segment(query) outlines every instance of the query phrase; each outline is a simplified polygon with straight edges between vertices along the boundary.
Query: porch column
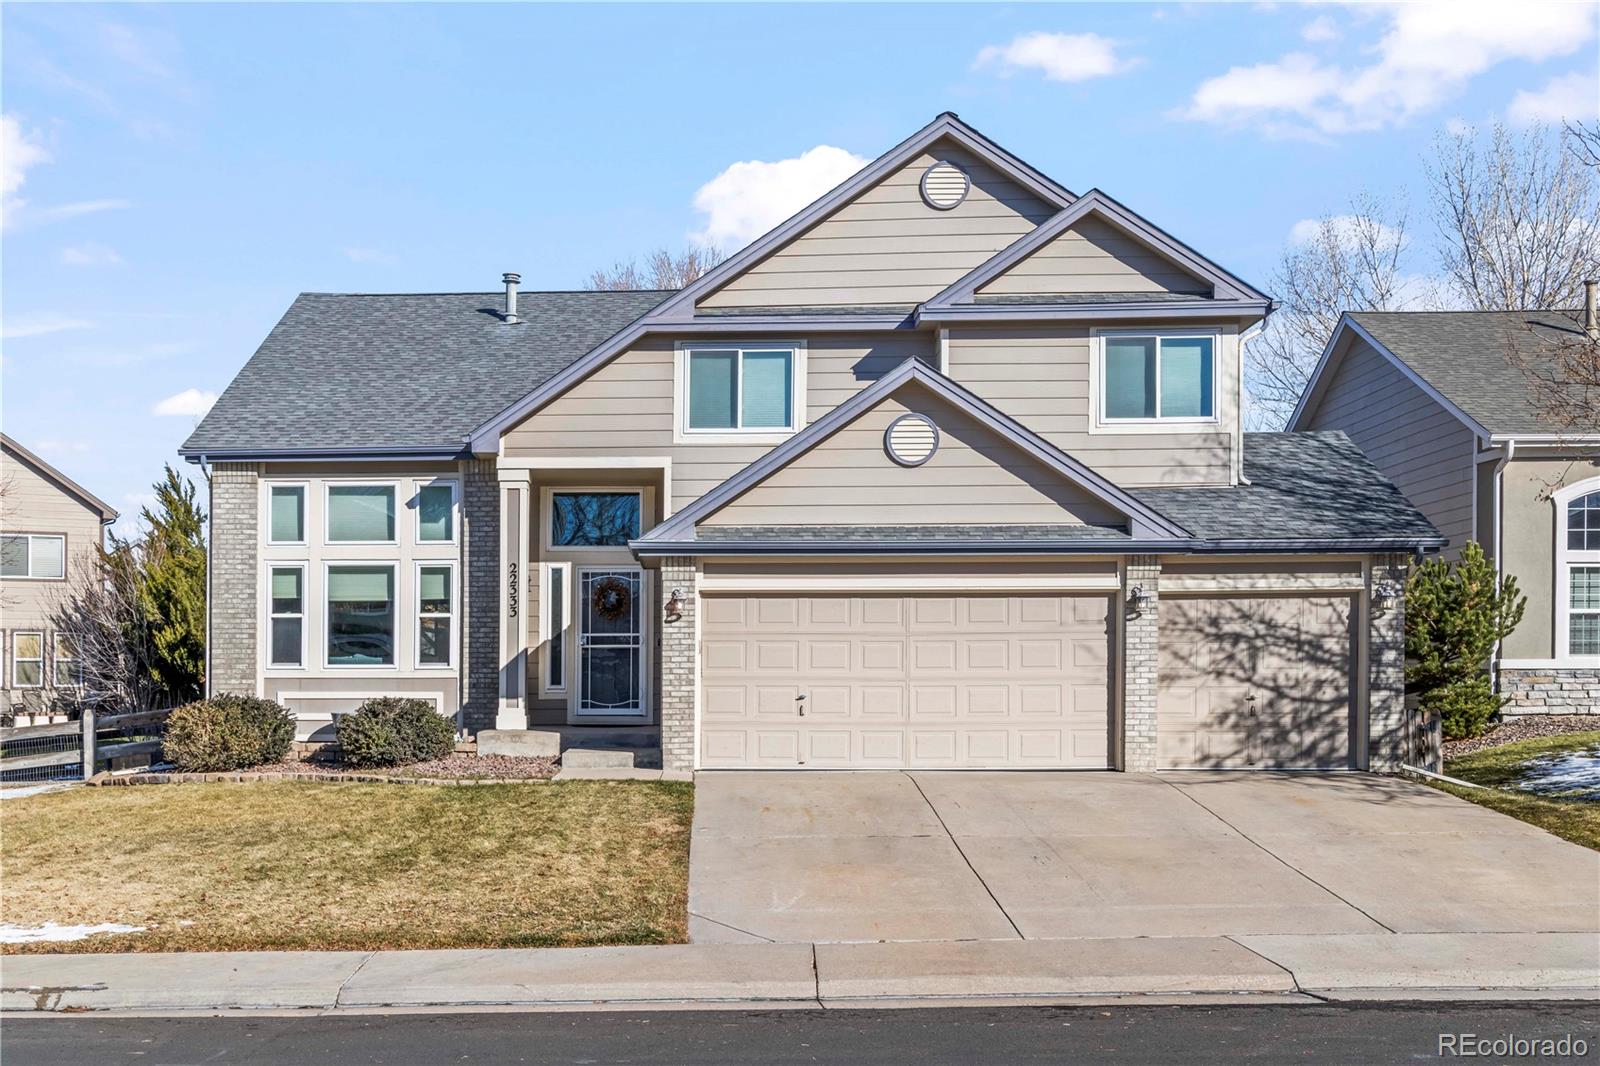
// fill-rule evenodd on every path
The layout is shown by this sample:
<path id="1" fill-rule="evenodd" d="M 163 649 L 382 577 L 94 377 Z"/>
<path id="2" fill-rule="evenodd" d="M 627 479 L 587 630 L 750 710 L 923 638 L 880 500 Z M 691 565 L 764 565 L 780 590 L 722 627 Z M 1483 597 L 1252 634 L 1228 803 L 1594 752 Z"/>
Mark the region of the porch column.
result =
<path id="1" fill-rule="evenodd" d="M 526 470 L 502 470 L 498 472 L 500 499 L 500 586 L 499 647 L 500 655 L 499 698 L 495 724 L 496 730 L 525 730 L 528 725 L 526 702 L 527 668 L 527 626 L 524 612 L 528 603 L 530 475 Z"/>
<path id="2" fill-rule="evenodd" d="M 659 588 L 660 603 L 660 719 L 663 768 L 670 771 L 693 770 L 695 758 L 695 711 L 698 694 L 698 656 L 699 634 L 697 581 L 697 560 L 689 557 L 670 557 L 661 560 Z M 677 602 L 673 602 L 674 590 L 678 593 Z"/>
<path id="3" fill-rule="evenodd" d="M 1159 644 L 1159 590 L 1161 571 L 1159 558 L 1155 556 L 1130 556 L 1124 568 L 1120 602 L 1114 608 L 1122 613 L 1122 770 L 1129 772 L 1151 772 L 1157 768 L 1157 683 Z M 1136 587 L 1144 592 L 1143 606 L 1135 613 L 1128 603 Z"/>
<path id="4" fill-rule="evenodd" d="M 1404 669 L 1405 651 L 1403 594 L 1395 597 L 1388 609 L 1380 613 L 1373 610 L 1376 589 L 1387 581 L 1404 589 L 1409 561 L 1406 555 L 1375 555 L 1368 569 L 1365 601 L 1368 627 L 1368 747 L 1369 769 L 1381 772 L 1396 772 L 1406 761 L 1435 770 L 1436 744 L 1419 716 L 1409 722 L 1406 707 Z"/>

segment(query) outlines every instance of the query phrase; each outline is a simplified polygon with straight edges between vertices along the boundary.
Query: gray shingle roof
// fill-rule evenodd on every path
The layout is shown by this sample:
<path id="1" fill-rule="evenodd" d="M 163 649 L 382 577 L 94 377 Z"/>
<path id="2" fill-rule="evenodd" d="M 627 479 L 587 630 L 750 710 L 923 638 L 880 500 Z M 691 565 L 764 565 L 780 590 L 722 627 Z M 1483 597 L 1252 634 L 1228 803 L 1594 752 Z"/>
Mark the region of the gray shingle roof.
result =
<path id="1" fill-rule="evenodd" d="M 1046 524 L 1042 525 L 885 525 L 863 526 L 826 525 L 810 526 L 699 526 L 695 538 L 700 541 L 823 541 L 936 543 L 993 540 L 1038 541 L 1088 540 L 1127 540 L 1127 533 L 1117 529 L 1095 526 Z"/>
<path id="2" fill-rule="evenodd" d="M 1539 418 L 1524 372 L 1507 356 L 1514 351 L 1524 358 L 1537 358 L 1554 339 L 1581 335 L 1580 312 L 1354 312 L 1349 317 L 1437 391 L 1493 433 L 1553 433 L 1556 428 Z"/>
<path id="3" fill-rule="evenodd" d="M 519 296 L 520 325 L 507 325 L 502 319 L 504 293 L 426 294 L 302 294 L 294 302 L 181 449 L 186 454 L 244 451 L 463 448 L 466 434 L 667 298 L 670 291 L 526 292 Z"/>
<path id="4" fill-rule="evenodd" d="M 1132 494 L 1190 530 L 1197 538 L 1221 540 L 1424 540 L 1440 536 L 1435 528 L 1342 432 L 1246 433 L 1243 470 L 1249 484 L 1219 488 L 1183 487 L 1134 489 Z"/>
<path id="5" fill-rule="evenodd" d="M 1198 294 L 1169 292 L 1113 292 L 1103 293 L 977 294 L 972 302 L 979 305 L 1046 305 L 1050 304 L 1091 305 L 1128 303 L 1133 304 L 1171 302 L 1177 303 L 1208 302 L 1212 297 Z"/>

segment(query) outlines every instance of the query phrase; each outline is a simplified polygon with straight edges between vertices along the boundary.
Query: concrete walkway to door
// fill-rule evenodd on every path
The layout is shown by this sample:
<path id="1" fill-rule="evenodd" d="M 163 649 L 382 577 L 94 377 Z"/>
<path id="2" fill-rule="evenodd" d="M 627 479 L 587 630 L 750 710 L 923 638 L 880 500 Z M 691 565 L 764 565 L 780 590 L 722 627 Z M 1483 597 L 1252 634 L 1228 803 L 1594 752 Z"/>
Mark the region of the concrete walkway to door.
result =
<path id="1" fill-rule="evenodd" d="M 913 772 L 723 772 L 698 775 L 690 867 L 690 939 L 695 942 L 939 940 L 1415 932 L 1600 932 L 1600 855 L 1498 814 L 1410 781 L 1369 775 L 1190 772 L 1153 775 L 1063 772 Z"/>

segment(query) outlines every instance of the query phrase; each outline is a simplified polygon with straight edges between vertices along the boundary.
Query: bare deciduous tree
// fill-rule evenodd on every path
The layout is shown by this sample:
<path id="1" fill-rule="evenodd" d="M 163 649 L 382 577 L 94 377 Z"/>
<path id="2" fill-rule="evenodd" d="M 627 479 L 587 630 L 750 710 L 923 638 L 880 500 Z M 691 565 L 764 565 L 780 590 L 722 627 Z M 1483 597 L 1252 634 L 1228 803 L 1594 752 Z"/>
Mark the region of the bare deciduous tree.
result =
<path id="1" fill-rule="evenodd" d="M 1583 165 L 1592 169 L 1600 169 L 1600 122 L 1589 122 L 1577 121 L 1564 124 L 1563 131 L 1563 140 L 1569 152 Z"/>
<path id="2" fill-rule="evenodd" d="M 149 616 L 141 601 L 142 555 L 157 548 L 147 542 L 114 541 L 110 550 L 98 549 L 91 565 L 77 566 L 68 584 L 48 608 L 48 624 L 60 640 L 67 639 L 77 654 L 81 684 L 75 689 L 62 691 L 79 705 L 121 711 L 153 710 L 171 703 L 164 686 L 160 682 Z"/>
<path id="3" fill-rule="evenodd" d="M 1579 282 L 1600 270 L 1600 180 L 1577 152 L 1564 149 L 1544 126 L 1515 133 L 1496 123 L 1485 146 L 1473 130 L 1439 138 L 1434 158 L 1426 167 L 1443 271 L 1460 302 L 1476 310 L 1542 310 L 1574 306 Z"/>
<path id="4" fill-rule="evenodd" d="M 1273 288 L 1281 295 L 1282 306 L 1268 321 L 1261 335 L 1249 344 L 1246 386 L 1251 399 L 1250 422 L 1255 428 L 1282 427 L 1293 410 L 1340 315 L 1347 310 L 1399 310 L 1427 300 L 1427 294 L 1410 291 L 1402 266 L 1409 246 L 1407 209 L 1403 203 L 1387 203 L 1365 192 L 1351 201 L 1349 214 L 1321 217 L 1310 233 L 1300 233 L 1283 254 L 1273 279 Z"/>
<path id="5" fill-rule="evenodd" d="M 725 254 L 713 246 L 692 245 L 677 254 L 664 247 L 649 253 L 641 269 L 636 260 L 619 261 L 610 268 L 594 271 L 586 283 L 586 289 L 604 291 L 683 288 L 723 261 Z"/>

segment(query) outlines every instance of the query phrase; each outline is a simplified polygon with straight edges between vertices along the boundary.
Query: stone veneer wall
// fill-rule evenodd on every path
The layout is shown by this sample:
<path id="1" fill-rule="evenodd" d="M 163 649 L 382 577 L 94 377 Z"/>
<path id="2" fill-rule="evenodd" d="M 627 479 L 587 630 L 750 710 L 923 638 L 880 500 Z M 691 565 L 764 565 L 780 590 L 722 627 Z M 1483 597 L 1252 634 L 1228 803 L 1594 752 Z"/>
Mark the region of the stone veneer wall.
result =
<path id="1" fill-rule="evenodd" d="M 464 463 L 462 491 L 464 575 L 462 586 L 465 623 L 462 636 L 462 726 L 469 734 L 494 727 L 498 709 L 500 677 L 499 644 L 499 582 L 500 492 L 494 460 L 472 460 Z"/>
<path id="2" fill-rule="evenodd" d="M 1587 714 L 1600 715 L 1600 668 L 1506 669 L 1499 670 L 1499 692 L 1508 699 L 1501 712 L 1503 716 L 1512 717 L 1537 714 L 1574 715 Z"/>
<path id="3" fill-rule="evenodd" d="M 1122 664 L 1123 770 L 1130 772 L 1149 772 L 1157 769 L 1157 684 L 1159 651 L 1160 561 L 1155 556 L 1132 556 L 1124 569 L 1124 582 L 1120 599 L 1112 608 L 1124 611 Z M 1146 606 L 1135 616 L 1127 611 L 1128 597 L 1135 586 L 1141 587 L 1149 598 Z"/>
<path id="4" fill-rule="evenodd" d="M 1402 594 L 1389 610 L 1371 615 L 1368 642 L 1369 742 L 1368 747 L 1369 769 L 1382 772 L 1396 772 L 1403 763 L 1427 764 L 1426 733 L 1416 715 L 1407 712 L 1405 693 L 1404 598 Z M 1410 559 L 1404 555 L 1380 555 L 1373 558 L 1370 574 L 1371 587 L 1389 580 L 1404 589 Z"/>
<path id="5" fill-rule="evenodd" d="M 257 633 L 260 623 L 257 600 L 259 573 L 259 466 L 247 463 L 215 463 L 210 470 L 210 551 L 208 585 L 209 637 L 208 641 L 207 692 L 256 695 L 258 667 Z"/>
<path id="6" fill-rule="evenodd" d="M 694 714 L 697 688 L 698 604 L 696 559 L 684 557 L 670 557 L 661 560 L 659 589 L 662 605 L 660 651 L 660 721 L 663 768 L 670 771 L 687 771 L 693 769 L 696 743 Z M 684 592 L 679 615 L 675 620 L 669 619 L 664 609 L 674 587 Z"/>

